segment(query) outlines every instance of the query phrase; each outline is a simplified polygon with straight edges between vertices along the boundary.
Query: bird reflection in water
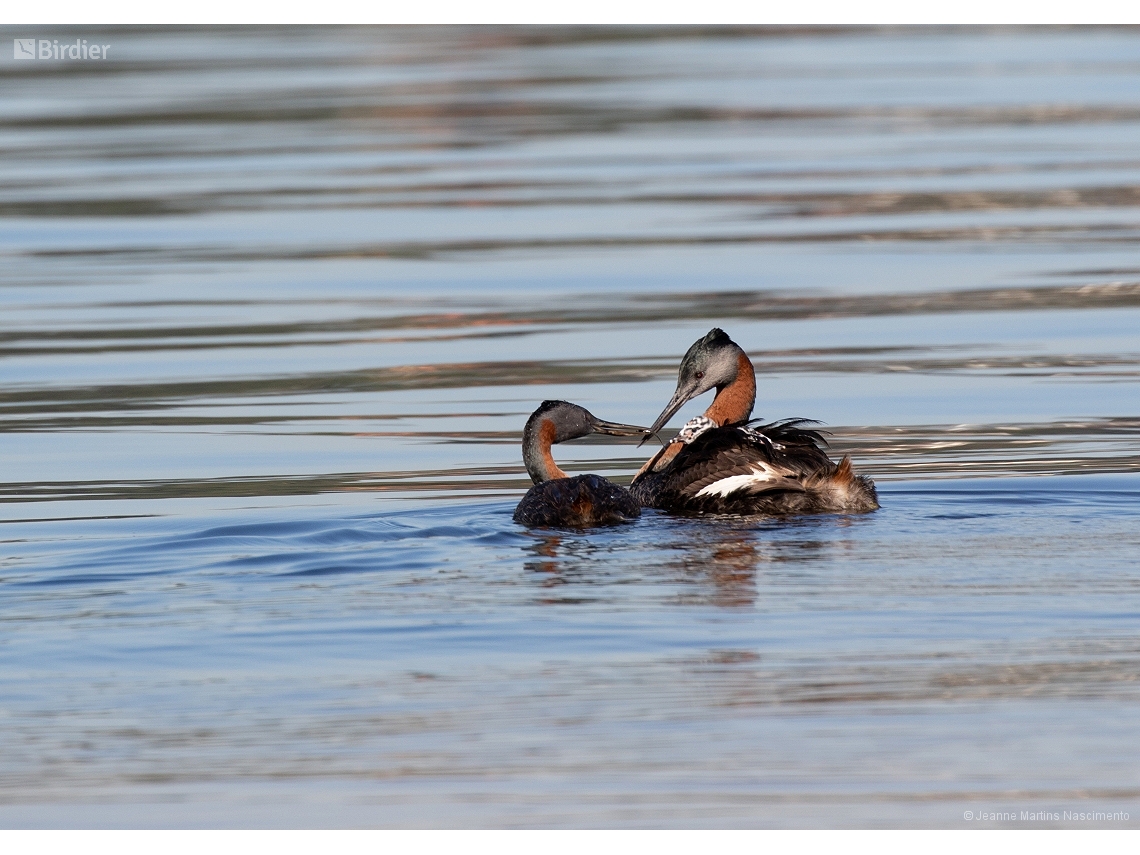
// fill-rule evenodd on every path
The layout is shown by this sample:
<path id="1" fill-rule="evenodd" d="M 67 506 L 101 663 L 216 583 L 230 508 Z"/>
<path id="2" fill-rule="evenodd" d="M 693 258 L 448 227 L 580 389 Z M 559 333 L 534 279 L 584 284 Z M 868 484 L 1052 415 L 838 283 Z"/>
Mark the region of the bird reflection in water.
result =
<path id="1" fill-rule="evenodd" d="M 683 586 L 681 601 L 728 607 L 753 606 L 757 597 L 756 574 L 758 565 L 775 560 L 773 555 L 767 554 L 756 530 L 737 526 L 723 526 L 702 521 L 699 525 L 675 528 L 664 542 L 641 548 L 627 544 L 618 546 L 598 544 L 578 535 L 549 532 L 534 535 L 534 542 L 524 548 L 529 555 L 523 566 L 544 589 L 562 588 L 558 595 L 541 598 L 546 603 L 597 601 L 603 587 L 614 584 L 628 585 L 633 578 L 652 585 L 663 583 Z"/>
<path id="2" fill-rule="evenodd" d="M 527 551 L 532 552 L 536 558 L 528 560 L 524 566 L 527 572 L 534 573 L 549 574 L 549 578 L 542 583 L 547 586 L 565 583 L 558 577 L 560 550 L 563 538 L 560 534 L 543 534 L 538 537 L 533 545 L 527 547 Z"/>
<path id="3" fill-rule="evenodd" d="M 568 604 L 597 601 L 596 588 L 607 581 L 611 564 L 593 553 L 598 552 L 583 538 L 555 533 L 536 534 L 535 542 L 525 549 L 533 556 L 524 563 L 524 570 L 545 589 L 556 589 L 575 584 L 579 586 L 577 590 L 561 591 L 539 597 L 540 604 Z M 594 590 L 587 596 L 587 585 Z"/>
<path id="4" fill-rule="evenodd" d="M 788 586 L 814 588 L 834 583 L 830 573 L 820 573 L 820 562 L 830 558 L 840 560 L 854 549 L 854 541 L 846 530 L 859 525 L 862 517 L 809 517 L 762 524 L 743 519 L 681 519 L 662 516 L 642 531 L 653 540 L 615 535 L 612 539 L 578 532 L 532 531 L 524 563 L 529 582 L 547 591 L 538 601 L 548 604 L 614 602 L 646 595 L 692 605 L 710 605 L 728 608 L 754 607 L 758 601 L 787 592 Z"/>
<path id="5" fill-rule="evenodd" d="M 756 576 L 757 565 L 762 559 L 756 546 L 754 532 L 729 529 L 722 533 L 727 536 L 721 542 L 714 544 L 704 568 L 712 585 L 709 600 L 714 605 L 726 607 L 754 606 L 757 597 Z"/>

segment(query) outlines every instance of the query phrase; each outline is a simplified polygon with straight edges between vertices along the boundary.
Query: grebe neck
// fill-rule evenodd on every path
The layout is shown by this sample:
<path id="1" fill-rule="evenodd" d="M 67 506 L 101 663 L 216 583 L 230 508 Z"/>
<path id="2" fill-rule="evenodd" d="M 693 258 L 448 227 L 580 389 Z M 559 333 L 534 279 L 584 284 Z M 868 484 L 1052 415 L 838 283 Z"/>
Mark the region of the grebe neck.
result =
<path id="1" fill-rule="evenodd" d="M 535 484 L 539 484 L 545 481 L 570 477 L 554 462 L 551 452 L 551 447 L 554 443 L 557 430 L 553 421 L 543 418 L 529 420 L 524 430 L 523 443 L 523 459 L 528 473 Z"/>
<path id="2" fill-rule="evenodd" d="M 756 385 L 754 368 L 746 353 L 741 350 L 738 355 L 737 374 L 731 382 L 718 388 L 715 398 L 703 415 L 720 426 L 745 422 L 750 417 L 755 401 Z"/>

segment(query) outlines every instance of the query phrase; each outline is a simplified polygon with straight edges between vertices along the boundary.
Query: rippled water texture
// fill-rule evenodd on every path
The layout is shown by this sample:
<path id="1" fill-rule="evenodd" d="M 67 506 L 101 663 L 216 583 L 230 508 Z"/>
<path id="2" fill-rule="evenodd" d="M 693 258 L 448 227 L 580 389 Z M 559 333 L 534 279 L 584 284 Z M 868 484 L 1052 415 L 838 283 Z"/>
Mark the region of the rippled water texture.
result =
<path id="1" fill-rule="evenodd" d="M 0 826 L 1010 826 L 1137 827 L 1140 815 L 1140 30 L 737 31 L 541 29 L 125 29 L 53 31 L 3 33 L 110 44 L 108 61 L 16 62 L 0 51 Z M 510 517 L 528 482 L 518 451 L 523 421 L 543 398 L 567 398 L 610 420 L 648 424 L 671 396 L 679 356 L 714 324 L 748 349 L 758 369 L 758 417 L 815 417 L 879 486 L 883 509 L 865 517 L 682 519 L 651 511 L 633 525 L 588 532 L 525 531 Z M 562 465 L 628 482 L 648 451 L 615 439 L 559 446 Z M 1016 821 L 966 822 L 964 812 L 1014 812 Z M 1078 811 L 1127 813 L 1129 819 L 1069 819 Z M 707 395 L 674 417 L 674 428 L 706 406 Z"/>

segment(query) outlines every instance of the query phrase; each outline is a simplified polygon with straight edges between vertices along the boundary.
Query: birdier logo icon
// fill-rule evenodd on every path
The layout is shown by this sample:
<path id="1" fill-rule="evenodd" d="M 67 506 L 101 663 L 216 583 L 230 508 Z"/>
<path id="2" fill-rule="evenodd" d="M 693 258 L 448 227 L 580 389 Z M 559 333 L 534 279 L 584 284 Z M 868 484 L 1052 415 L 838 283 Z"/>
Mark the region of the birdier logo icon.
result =
<path id="1" fill-rule="evenodd" d="M 111 45 L 90 43 L 84 38 L 76 38 L 74 43 L 60 43 L 58 39 L 31 39 L 13 39 L 13 59 L 18 60 L 107 60 Z"/>

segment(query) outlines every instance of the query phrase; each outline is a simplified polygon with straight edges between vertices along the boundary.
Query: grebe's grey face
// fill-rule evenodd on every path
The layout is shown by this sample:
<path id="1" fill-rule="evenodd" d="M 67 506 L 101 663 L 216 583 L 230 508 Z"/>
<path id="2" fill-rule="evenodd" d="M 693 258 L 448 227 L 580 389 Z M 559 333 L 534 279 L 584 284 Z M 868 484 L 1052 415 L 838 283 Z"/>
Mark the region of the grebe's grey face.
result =
<path id="1" fill-rule="evenodd" d="M 555 426 L 554 442 L 561 442 L 589 434 L 592 430 L 590 423 L 591 416 L 585 409 L 573 404 L 562 402 L 554 409 L 547 413 L 547 418 L 551 420 Z"/>
<path id="2" fill-rule="evenodd" d="M 554 422 L 556 429 L 555 442 L 562 442 L 572 439 L 586 436 L 595 432 L 618 436 L 630 436 L 647 434 L 647 429 L 643 427 L 611 422 L 599 419 L 582 407 L 563 401 L 558 407 L 546 414 Z"/>
<path id="3" fill-rule="evenodd" d="M 714 328 L 705 336 L 693 344 L 684 356 L 679 369 L 676 391 L 669 403 L 650 428 L 650 433 L 658 432 L 685 403 L 709 390 L 729 383 L 736 378 L 738 367 L 738 354 L 740 350 L 723 331 Z"/>

